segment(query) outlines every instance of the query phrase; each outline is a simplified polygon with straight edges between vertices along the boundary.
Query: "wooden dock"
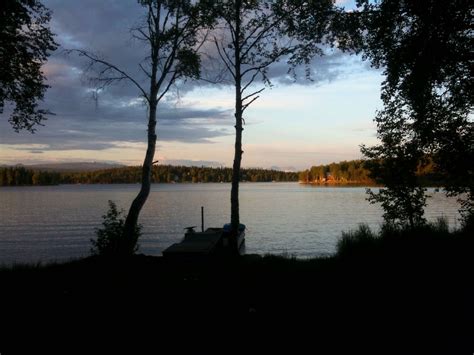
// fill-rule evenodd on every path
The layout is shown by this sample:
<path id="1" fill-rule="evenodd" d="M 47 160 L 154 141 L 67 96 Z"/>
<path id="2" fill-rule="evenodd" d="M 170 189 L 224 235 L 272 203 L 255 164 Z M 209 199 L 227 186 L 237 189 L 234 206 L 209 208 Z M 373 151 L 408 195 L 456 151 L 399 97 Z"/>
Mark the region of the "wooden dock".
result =
<path id="1" fill-rule="evenodd" d="M 223 228 L 209 228 L 204 232 L 196 232 L 186 233 L 184 239 L 179 243 L 175 243 L 162 252 L 165 257 L 200 257 L 207 256 L 216 252 L 216 250 L 222 246 L 223 242 Z"/>
<path id="2" fill-rule="evenodd" d="M 180 242 L 172 245 L 163 251 L 163 256 L 167 258 L 190 259 L 196 259 L 203 258 L 220 253 L 227 249 L 228 243 L 227 239 L 228 235 L 223 228 L 209 228 L 202 232 L 190 232 L 186 233 L 184 239 Z M 238 241 L 239 249 L 243 243 L 245 234 L 243 231 L 239 236 Z"/>

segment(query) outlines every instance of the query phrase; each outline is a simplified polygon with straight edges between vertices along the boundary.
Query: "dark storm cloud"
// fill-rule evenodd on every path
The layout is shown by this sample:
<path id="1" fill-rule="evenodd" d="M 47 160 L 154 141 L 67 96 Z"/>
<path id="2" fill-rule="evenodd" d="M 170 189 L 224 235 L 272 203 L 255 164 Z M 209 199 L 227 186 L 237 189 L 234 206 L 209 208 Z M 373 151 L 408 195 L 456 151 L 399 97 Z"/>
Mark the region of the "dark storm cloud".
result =
<path id="1" fill-rule="evenodd" d="M 0 120 L 0 144 L 22 145 L 39 144 L 46 146 L 40 150 L 70 150 L 74 149 L 91 150 L 98 150 L 116 147 L 120 141 L 126 142 L 139 143 L 146 141 L 146 129 L 145 108 L 141 106 L 137 108 L 127 107 L 122 109 L 104 108 L 100 106 L 96 109 L 88 107 L 94 105 L 90 102 L 84 109 L 71 112 L 64 112 L 58 111 L 45 122 L 46 127 L 40 127 L 34 135 L 23 131 L 16 134 L 5 120 Z M 160 118 L 158 125 L 158 141 L 175 141 L 205 143 L 209 143 L 211 138 L 223 136 L 230 134 L 227 126 L 229 122 L 227 112 L 218 110 L 178 109 L 161 105 L 162 109 L 158 113 Z M 211 128 L 203 125 L 201 121 L 214 122 L 216 127 Z M 32 150 L 28 147 L 23 150 Z M 23 149 L 20 145 L 18 149 Z"/>
<path id="2" fill-rule="evenodd" d="M 37 149 L 31 147 L 23 149 L 36 153 L 48 150 L 69 150 L 73 149 L 94 150 L 120 146 L 120 142 L 146 142 L 146 108 L 137 97 L 137 91 L 134 86 L 123 83 L 109 87 L 92 99 L 94 92 L 90 89 L 83 72 L 85 62 L 76 56 L 66 56 L 61 49 L 81 48 L 93 51 L 115 64 L 143 82 L 146 88 L 146 81 L 138 69 L 138 65 L 147 55 L 146 49 L 141 43 L 131 39 L 130 29 L 142 20 L 144 13 L 136 1 L 92 0 L 71 1 L 57 0 L 44 0 L 44 4 L 53 11 L 52 28 L 57 35 L 56 39 L 62 48 L 53 54 L 44 69 L 50 86 L 43 106 L 56 113 L 45 122 L 46 127 L 40 127 L 35 135 L 25 132 L 15 133 L 4 119 L 0 120 L 0 144 L 23 145 L 40 144 L 46 147 Z M 160 103 L 158 114 L 158 141 L 209 142 L 214 138 L 231 134 L 233 121 L 232 109 L 201 109 L 197 107 L 184 107 L 177 105 L 171 99 Z M 338 75 L 338 69 L 340 54 L 336 53 L 322 58 L 315 59 L 312 68 L 314 81 L 330 80 Z M 274 65 L 268 74 L 273 80 L 285 84 L 293 83 L 293 79 L 287 75 L 287 65 L 283 61 Z M 182 88 L 182 92 L 192 89 L 199 90 L 195 83 L 189 82 Z"/>

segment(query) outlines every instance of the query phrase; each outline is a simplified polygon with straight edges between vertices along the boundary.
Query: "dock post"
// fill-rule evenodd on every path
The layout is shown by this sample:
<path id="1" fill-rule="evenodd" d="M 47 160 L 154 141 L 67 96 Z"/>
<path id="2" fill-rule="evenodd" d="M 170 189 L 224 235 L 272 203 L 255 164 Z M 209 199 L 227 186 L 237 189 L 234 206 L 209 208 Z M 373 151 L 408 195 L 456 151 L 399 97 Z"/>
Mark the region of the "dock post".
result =
<path id="1" fill-rule="evenodd" d="M 205 207 L 201 206 L 201 229 L 203 233 L 204 231 L 204 208 Z"/>

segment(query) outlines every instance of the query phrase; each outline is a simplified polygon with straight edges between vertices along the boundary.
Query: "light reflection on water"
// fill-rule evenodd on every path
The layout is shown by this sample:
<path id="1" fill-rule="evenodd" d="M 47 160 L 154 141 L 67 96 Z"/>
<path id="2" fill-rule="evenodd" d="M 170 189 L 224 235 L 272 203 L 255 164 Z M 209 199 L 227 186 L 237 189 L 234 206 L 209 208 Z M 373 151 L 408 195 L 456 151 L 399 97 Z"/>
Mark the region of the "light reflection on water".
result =
<path id="1" fill-rule="evenodd" d="M 366 223 L 375 229 L 380 225 L 382 212 L 378 206 L 369 204 L 366 200 L 365 187 L 318 187 L 301 185 L 294 183 L 242 183 L 240 191 L 241 222 L 247 224 L 246 253 L 273 254 L 288 254 L 300 257 L 309 257 L 333 253 L 341 232 L 354 228 L 360 223 Z M 121 185 L 66 185 L 47 187 L 0 187 L 0 263 L 28 262 L 61 260 L 88 255 L 95 228 L 100 226 L 101 218 L 108 208 L 107 201 L 113 200 L 126 210 L 140 187 L 136 184 Z M 143 226 L 143 235 L 140 241 L 140 252 L 159 256 L 162 250 L 183 237 L 183 227 L 194 225 L 200 226 L 200 207 L 205 206 L 205 227 L 220 226 L 230 220 L 230 184 L 155 184 L 141 215 L 140 222 Z M 426 213 L 430 221 L 442 216 L 447 218 L 451 227 L 457 226 L 457 204 L 455 199 L 448 199 L 441 193 L 430 190 L 431 197 Z"/>

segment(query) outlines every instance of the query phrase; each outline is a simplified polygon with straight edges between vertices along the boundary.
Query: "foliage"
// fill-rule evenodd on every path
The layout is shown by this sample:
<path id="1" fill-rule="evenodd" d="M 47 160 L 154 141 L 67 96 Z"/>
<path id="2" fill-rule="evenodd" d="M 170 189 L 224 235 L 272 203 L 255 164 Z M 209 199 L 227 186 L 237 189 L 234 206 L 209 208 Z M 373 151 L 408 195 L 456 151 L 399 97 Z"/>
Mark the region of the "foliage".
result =
<path id="1" fill-rule="evenodd" d="M 367 188 L 367 192 L 369 195 L 368 200 L 373 203 L 380 203 L 384 211 L 383 216 L 385 222 L 389 224 L 397 224 L 404 225 L 409 224 L 412 228 L 418 225 L 423 225 L 426 221 L 424 217 L 424 208 L 426 205 L 426 197 L 424 188 L 415 186 L 397 185 L 393 185 L 388 188 L 382 188 L 377 193 Z"/>
<path id="2" fill-rule="evenodd" d="M 358 160 L 335 162 L 329 164 L 313 166 L 311 168 L 298 172 L 298 181 L 315 184 L 326 184 L 330 183 L 341 184 L 383 185 L 384 181 L 383 173 L 389 173 L 388 167 L 389 163 L 378 159 L 370 159 L 368 160 Z M 435 168 L 432 157 L 424 156 L 418 163 L 416 170 L 415 178 L 418 184 L 425 187 L 436 187 L 443 186 L 443 182 L 442 177 L 435 173 Z M 394 169 L 389 175 L 394 174 L 394 178 L 401 180 L 407 178 Z"/>
<path id="3" fill-rule="evenodd" d="M 351 161 L 345 161 L 323 165 L 313 166 L 309 169 L 299 172 L 299 180 L 303 182 L 314 183 L 348 183 L 375 184 L 375 180 L 369 177 L 369 172 L 365 166 L 365 162 L 361 160 L 355 160 Z"/>
<path id="4" fill-rule="evenodd" d="M 48 26 L 51 16 L 50 11 L 37 0 L 3 0 L 0 10 L 0 115 L 5 110 L 5 102 L 15 105 L 8 119 L 15 131 L 25 129 L 34 132 L 36 125 L 40 125 L 50 111 L 38 108 L 38 102 L 43 99 L 48 86 L 44 83 L 46 79 L 41 69 L 51 52 L 58 47 Z"/>
<path id="5" fill-rule="evenodd" d="M 134 238 L 131 240 L 124 237 L 124 228 L 125 218 L 121 216 L 126 212 L 123 209 L 119 211 L 114 201 L 108 200 L 109 208 L 107 214 L 102 216 L 103 220 L 102 225 L 104 227 L 96 229 L 96 239 L 91 239 L 92 246 L 91 251 L 93 255 L 118 257 L 119 256 L 126 256 L 134 254 L 138 249 L 137 241 L 141 233 L 141 226 L 137 225 L 135 229 Z"/>
<path id="6" fill-rule="evenodd" d="M 22 166 L 18 166 L 16 167 L 8 167 L 0 168 L 0 186 L 12 186 L 35 185 L 56 185 L 61 183 L 63 176 L 58 172 L 50 172 L 28 169 Z"/>
<path id="7" fill-rule="evenodd" d="M 218 52 L 217 55 L 227 74 L 220 77 L 228 78 L 222 82 L 232 85 L 241 81 L 242 97 L 247 96 L 243 93 L 253 89 L 250 85 L 260 79 L 264 84 L 272 85 L 267 72 L 273 64 L 282 60 L 288 61 L 288 73 L 295 75 L 294 68 L 301 64 L 308 64 L 313 57 L 324 53 L 321 44 L 328 41 L 328 31 L 333 9 L 333 2 L 329 0 L 318 0 L 309 2 L 298 0 L 280 0 L 276 1 L 260 0 L 222 1 L 215 6 L 218 32 L 213 32 L 210 37 Z M 252 94 L 246 98 L 248 103 L 256 96 Z"/>
<path id="8" fill-rule="evenodd" d="M 314 0 L 310 1 L 302 0 L 282 0 L 274 2 L 273 11 L 282 18 L 279 27 L 280 32 L 291 39 L 293 44 L 291 55 L 287 58 L 290 65 L 288 72 L 296 80 L 295 66 L 305 64 L 306 74 L 307 79 L 312 80 L 311 69 L 308 65 L 314 57 L 324 55 L 328 47 L 332 47 L 337 43 L 341 43 L 341 38 L 335 36 L 340 32 L 339 27 L 342 25 L 337 21 L 340 19 L 342 10 L 336 7 L 333 0 Z"/>
<path id="9" fill-rule="evenodd" d="M 370 172 L 369 176 L 383 183 L 385 187 L 377 192 L 367 189 L 369 196 L 368 200 L 373 203 L 380 203 L 384 211 L 383 217 L 386 223 L 397 223 L 403 225 L 408 223 L 411 227 L 425 223 L 424 214 L 424 209 L 426 202 L 425 189 L 419 186 L 416 172 L 422 157 L 420 152 L 410 144 L 402 145 L 399 140 L 393 139 L 393 130 L 388 132 L 384 130 L 378 134 L 383 143 L 379 146 L 368 148 L 362 146 L 362 152 L 371 159 L 366 165 Z M 382 121 L 378 127 L 384 126 L 386 122 Z"/>
<path id="10" fill-rule="evenodd" d="M 12 167 L 0 168 L 0 186 L 43 185 L 70 184 L 103 184 L 126 183 L 139 183 L 141 180 L 141 167 L 136 166 L 84 172 L 58 172 L 34 170 L 19 166 L 20 167 Z M 227 168 L 194 167 L 161 165 L 153 166 L 151 181 L 154 183 L 195 183 L 218 182 L 230 182 L 232 177 L 232 169 Z M 272 182 L 297 181 L 298 174 L 294 172 L 287 172 L 254 168 L 241 169 L 241 180 L 252 182 Z"/>
<path id="11" fill-rule="evenodd" d="M 372 174 L 373 166 L 380 163 L 374 161 L 355 160 L 316 166 L 300 172 L 288 172 L 255 168 L 247 168 L 241 169 L 240 180 L 250 182 L 285 182 L 298 181 L 312 183 L 322 183 L 382 185 L 382 181 Z M 43 185 L 70 184 L 104 184 L 127 183 L 139 183 L 141 178 L 141 169 L 137 166 L 133 166 L 82 172 L 67 172 L 43 171 L 21 166 L 14 167 L 0 167 L 0 186 Z M 233 169 L 224 167 L 217 168 L 162 165 L 154 165 L 152 171 L 151 183 L 182 183 L 231 182 Z M 443 186 L 443 182 L 438 176 L 434 175 L 434 167 L 428 158 L 427 162 L 419 167 L 416 174 L 419 183 L 423 186 Z"/>
<path id="12" fill-rule="evenodd" d="M 438 252 L 447 253 L 446 247 L 457 239 L 470 239 L 472 230 L 467 226 L 463 226 L 459 229 L 451 231 L 445 218 L 440 218 L 435 221 L 412 227 L 408 225 L 400 225 L 384 223 L 378 231 L 372 231 L 366 224 L 361 224 L 357 229 L 342 233 L 342 235 L 337 244 L 337 256 L 342 257 L 360 255 L 358 256 L 369 255 L 375 256 L 382 253 L 392 255 L 398 260 L 401 253 L 406 253 L 410 250 L 418 257 L 420 252 L 427 253 L 439 247 Z"/>
<path id="13" fill-rule="evenodd" d="M 374 67 L 383 68 L 386 77 L 382 85 L 383 110 L 377 114 L 376 120 L 380 145 L 361 149 L 367 158 L 385 162 L 377 167 L 379 178 L 388 188 L 387 192 L 371 199 L 390 205 L 390 199 L 398 199 L 397 203 L 401 203 L 400 218 L 406 218 L 408 211 L 415 211 L 414 219 L 418 218 L 419 209 L 425 198 L 415 179 L 416 170 L 423 156 L 430 155 L 433 159 L 436 173 L 442 176 L 448 194 L 464 198 L 463 208 L 466 215 L 472 213 L 474 184 L 472 164 L 474 157 L 474 129 L 472 119 L 473 96 L 472 35 L 472 21 L 473 3 L 467 0 L 422 2 L 414 0 L 395 1 L 385 0 L 374 2 L 363 0 L 358 2 L 363 10 L 350 15 L 359 19 L 359 28 L 352 44 L 368 58 Z M 406 179 L 402 182 L 398 176 L 402 176 Z M 406 198 L 403 202 L 403 188 Z"/>
<path id="14" fill-rule="evenodd" d="M 377 237 L 375 233 L 371 230 L 369 226 L 365 224 L 361 224 L 356 230 L 346 232 L 342 232 L 342 237 L 338 241 L 336 246 L 338 255 L 346 255 L 352 253 L 356 250 L 366 250 L 372 247 L 377 241 Z"/>

